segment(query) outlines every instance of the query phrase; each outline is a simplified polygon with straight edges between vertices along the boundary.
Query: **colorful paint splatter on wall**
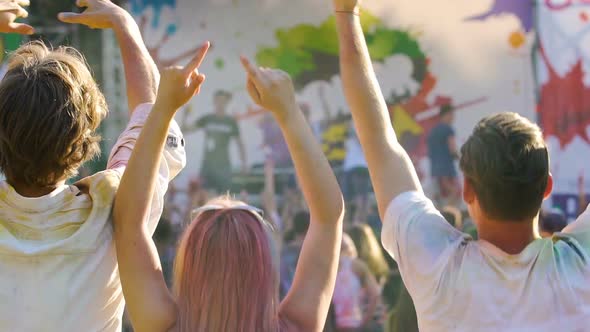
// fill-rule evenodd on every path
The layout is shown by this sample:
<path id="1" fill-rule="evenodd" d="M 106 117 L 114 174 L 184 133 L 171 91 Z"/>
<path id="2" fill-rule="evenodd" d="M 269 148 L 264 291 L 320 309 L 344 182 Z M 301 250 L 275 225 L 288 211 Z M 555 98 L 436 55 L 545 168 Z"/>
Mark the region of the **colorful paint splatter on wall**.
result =
<path id="1" fill-rule="evenodd" d="M 138 22 L 143 36 L 145 37 L 149 28 L 153 30 L 159 30 L 163 29 L 164 33 L 160 40 L 153 44 L 148 46 L 148 50 L 159 68 L 163 68 L 177 64 L 182 61 L 188 59 L 198 49 L 198 45 L 184 52 L 165 57 L 161 54 L 168 41 L 176 34 L 179 27 L 179 24 L 175 18 L 165 23 L 163 17 L 164 9 L 168 8 L 173 12 L 176 8 L 176 0 L 130 0 L 130 10 Z M 153 10 L 153 15 L 150 22 L 146 14 L 147 10 Z"/>
<path id="2" fill-rule="evenodd" d="M 547 0 L 523 1 L 496 0 L 490 10 L 484 14 L 468 18 L 472 20 L 485 20 L 491 17 L 501 15 L 515 15 L 519 20 L 523 33 L 535 32 L 538 40 L 535 51 L 536 55 L 537 97 L 537 121 L 542 128 L 552 155 L 552 171 L 555 179 L 553 205 L 562 209 L 570 219 L 576 218 L 578 213 L 578 181 L 588 177 L 583 175 L 590 173 L 587 163 L 580 163 L 579 156 L 587 156 L 590 152 L 590 117 L 587 112 L 590 107 L 590 46 L 587 41 L 590 36 L 590 4 L 586 1 L 569 1 Z M 510 42 L 519 45 L 521 40 L 511 35 Z M 536 26 L 533 25 L 533 17 L 537 18 Z"/>
<path id="3" fill-rule="evenodd" d="M 539 19 L 541 24 L 538 31 L 540 43 L 539 47 L 540 63 L 543 74 L 540 78 L 540 89 L 538 109 L 539 121 L 545 132 L 546 136 L 554 136 L 558 138 L 562 148 L 573 141 L 574 137 L 579 137 L 590 144 L 586 129 L 590 124 L 590 117 L 587 112 L 590 107 L 590 49 L 586 39 L 590 36 L 590 23 L 587 18 L 590 8 L 590 3 L 582 2 L 575 5 L 553 5 L 551 0 L 539 6 Z"/>
<path id="4" fill-rule="evenodd" d="M 534 28 L 533 24 L 534 12 L 534 2 L 527 0 L 518 1 L 510 0 L 495 0 L 492 4 L 489 10 L 482 14 L 467 18 L 467 21 L 483 21 L 491 18 L 504 16 L 505 15 L 514 15 L 519 21 L 521 27 L 517 30 L 512 32 L 508 38 L 508 41 L 511 47 L 515 49 L 519 49 L 525 45 L 527 34 L 531 32 Z"/>
<path id="5" fill-rule="evenodd" d="M 167 6 L 171 8 L 176 8 L 176 0 L 130 0 L 130 6 L 131 12 L 135 15 L 141 15 L 147 7 L 151 7 L 154 11 L 154 16 L 151 23 L 152 27 L 157 28 L 160 24 L 163 9 Z M 176 29 L 175 24 L 170 24 L 168 29 Z M 174 26 L 174 28 L 171 27 Z"/>
<path id="6" fill-rule="evenodd" d="M 434 102 L 428 102 L 437 84 L 437 79 L 430 70 L 428 58 L 416 35 L 408 31 L 388 28 L 380 19 L 365 11 L 361 16 L 363 28 L 372 60 L 376 62 L 382 62 L 396 55 L 407 57 L 412 64 L 411 77 L 420 88 L 414 95 L 409 91 L 399 95 L 393 94 L 387 98 L 392 124 L 400 140 L 412 158 L 417 163 L 426 156 L 427 149 L 426 144 L 427 133 L 436 125 L 439 109 L 444 105 L 452 105 L 457 109 L 463 109 L 485 100 L 479 99 L 455 106 L 452 96 L 434 96 Z M 311 82 L 320 81 L 329 81 L 335 76 L 339 74 L 338 45 L 335 22 L 335 18 L 332 16 L 318 26 L 303 24 L 287 29 L 278 30 L 275 35 L 279 45 L 275 48 L 261 48 L 257 54 L 257 62 L 263 66 L 281 68 L 291 75 L 297 88 L 302 89 Z M 342 128 L 348 129 L 351 125 L 343 125 L 341 121 L 328 121 L 328 126 L 322 130 L 327 133 L 340 133 L 339 138 L 342 142 L 336 142 L 334 138 L 324 145 L 328 147 L 343 145 L 349 135 L 342 135 Z M 326 154 L 330 155 L 330 149 L 324 149 Z M 339 156 L 340 162 L 345 157 Z M 334 128 L 329 127 L 332 122 Z"/>
<path id="7" fill-rule="evenodd" d="M 468 18 L 467 20 L 475 20 L 482 21 L 493 17 L 505 15 L 515 15 L 518 19 L 523 30 L 528 33 L 533 29 L 533 14 L 534 2 L 525 0 L 524 1 L 506 0 L 495 0 L 492 4 L 489 10 L 482 14 Z"/>
<path id="8" fill-rule="evenodd" d="M 318 26 L 304 24 L 288 29 L 281 29 L 274 33 L 279 44 L 277 48 L 261 48 L 257 54 L 257 62 L 263 66 L 281 68 L 291 75 L 297 88 L 301 88 L 313 81 L 322 80 L 328 81 L 339 72 L 338 51 L 338 42 L 335 23 L 335 18 L 332 16 Z M 371 56 L 374 61 L 381 62 L 390 57 L 398 54 L 407 55 L 413 63 L 414 67 L 413 78 L 417 81 L 422 81 L 425 76 L 426 57 L 415 38 L 407 31 L 389 29 L 376 17 L 365 11 L 361 18 Z"/>

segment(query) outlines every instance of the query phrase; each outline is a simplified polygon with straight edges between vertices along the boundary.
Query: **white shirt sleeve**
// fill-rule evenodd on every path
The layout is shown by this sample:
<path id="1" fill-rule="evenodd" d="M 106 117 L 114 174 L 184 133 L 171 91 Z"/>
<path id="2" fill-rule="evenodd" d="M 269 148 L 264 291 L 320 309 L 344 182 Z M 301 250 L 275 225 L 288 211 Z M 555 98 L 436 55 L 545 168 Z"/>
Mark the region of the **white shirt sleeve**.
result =
<path id="1" fill-rule="evenodd" d="M 576 221 L 572 223 L 565 228 L 562 233 L 568 234 L 571 237 L 577 240 L 581 246 L 581 247 L 585 249 L 587 255 L 590 255 L 590 205 L 583 214 L 581 214 Z"/>
<path id="2" fill-rule="evenodd" d="M 172 121 L 169 130 L 167 140 L 163 154 L 163 158 L 160 166 L 157 187 L 151 205 L 151 210 L 148 224 L 150 232 L 154 233 L 162 213 L 164 205 L 164 197 L 168 187 L 168 183 L 186 166 L 186 155 L 184 145 L 184 139 L 181 130 L 176 122 Z M 118 139 L 110 154 L 107 166 L 108 169 L 119 169 L 124 170 L 129 160 L 132 151 L 153 106 L 153 104 L 143 104 L 138 106 L 132 115 L 127 127 Z"/>
<path id="3" fill-rule="evenodd" d="M 425 298 L 432 297 L 437 290 L 439 282 L 447 270 L 449 263 L 458 253 L 461 246 L 467 242 L 470 236 L 460 232 L 450 225 L 424 194 L 419 192 L 407 192 L 398 196 L 390 203 L 383 221 L 382 238 L 383 245 L 388 252 L 397 262 L 404 283 L 415 301 Z"/>

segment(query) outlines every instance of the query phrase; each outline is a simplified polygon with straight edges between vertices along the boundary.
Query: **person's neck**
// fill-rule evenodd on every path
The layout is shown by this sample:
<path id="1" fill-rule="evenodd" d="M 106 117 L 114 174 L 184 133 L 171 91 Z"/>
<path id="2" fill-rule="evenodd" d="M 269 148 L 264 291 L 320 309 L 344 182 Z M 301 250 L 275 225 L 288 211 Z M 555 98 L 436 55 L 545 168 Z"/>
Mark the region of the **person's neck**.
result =
<path id="1" fill-rule="evenodd" d="M 19 183 L 10 183 L 10 184 L 18 194 L 24 197 L 32 198 L 41 197 L 49 194 L 65 184 L 65 180 L 63 180 L 51 185 L 45 186 L 38 186 L 30 185 Z"/>
<path id="2" fill-rule="evenodd" d="M 488 242 L 494 245 L 503 251 L 509 254 L 519 254 L 532 242 L 536 239 L 534 231 L 534 220 L 520 221 L 509 221 L 487 220 L 484 222 L 480 222 L 477 226 L 479 238 Z"/>

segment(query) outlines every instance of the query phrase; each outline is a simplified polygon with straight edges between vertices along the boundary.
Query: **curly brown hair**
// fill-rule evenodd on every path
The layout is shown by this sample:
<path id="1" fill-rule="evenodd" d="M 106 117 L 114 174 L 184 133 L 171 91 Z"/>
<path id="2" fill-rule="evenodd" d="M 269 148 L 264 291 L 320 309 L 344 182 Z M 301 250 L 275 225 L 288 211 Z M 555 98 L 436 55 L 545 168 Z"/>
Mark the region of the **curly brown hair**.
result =
<path id="1" fill-rule="evenodd" d="M 22 46 L 11 55 L 8 64 L 8 70 L 0 85 L 0 169 L 5 175 L 9 183 L 43 187 L 53 185 L 60 181 L 76 175 L 79 167 L 85 162 L 97 156 L 100 152 L 100 136 L 94 133 L 108 112 L 105 99 L 93 77 L 83 56 L 73 48 L 65 47 L 51 49 L 41 42 L 32 42 Z"/>

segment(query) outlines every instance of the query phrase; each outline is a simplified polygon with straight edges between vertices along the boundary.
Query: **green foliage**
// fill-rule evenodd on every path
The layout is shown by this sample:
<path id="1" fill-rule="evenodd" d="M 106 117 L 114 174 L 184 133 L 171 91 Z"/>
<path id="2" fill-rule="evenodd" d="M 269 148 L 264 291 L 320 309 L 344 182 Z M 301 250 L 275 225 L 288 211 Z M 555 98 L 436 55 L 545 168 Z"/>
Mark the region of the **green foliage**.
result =
<path id="1" fill-rule="evenodd" d="M 30 14 L 29 21 L 33 24 L 37 26 L 42 25 L 46 26 L 55 24 L 60 21 L 57 20 L 57 13 L 64 11 L 79 11 L 75 5 L 75 1 L 69 0 L 37 0 L 35 1 L 31 1 L 31 4 L 28 10 Z"/>
<path id="2" fill-rule="evenodd" d="M 334 15 L 330 17 L 318 26 L 302 24 L 289 29 L 280 29 L 276 31 L 277 48 L 261 48 L 256 57 L 258 63 L 263 66 L 283 69 L 292 76 L 297 87 L 301 88 L 310 82 L 316 80 L 328 80 L 338 73 L 338 58 L 339 48 Z M 389 29 L 376 17 L 366 12 L 362 12 L 361 21 L 371 56 L 374 61 L 381 62 L 394 55 L 399 54 L 409 57 L 414 65 L 413 78 L 418 82 L 423 82 L 427 69 L 427 59 L 418 42 L 408 31 Z"/>
<path id="3" fill-rule="evenodd" d="M 16 34 L 7 34 L 3 36 L 4 42 L 4 49 L 6 52 L 10 52 L 14 51 L 19 47 L 22 42 L 23 38 L 22 35 Z"/>

